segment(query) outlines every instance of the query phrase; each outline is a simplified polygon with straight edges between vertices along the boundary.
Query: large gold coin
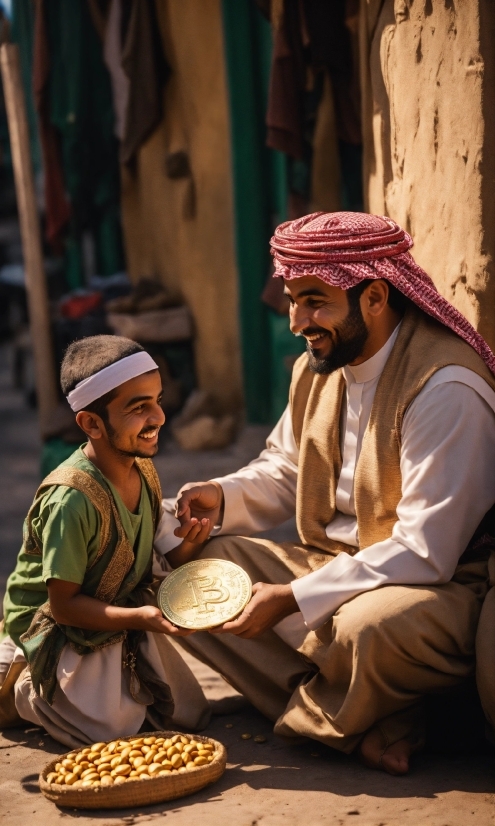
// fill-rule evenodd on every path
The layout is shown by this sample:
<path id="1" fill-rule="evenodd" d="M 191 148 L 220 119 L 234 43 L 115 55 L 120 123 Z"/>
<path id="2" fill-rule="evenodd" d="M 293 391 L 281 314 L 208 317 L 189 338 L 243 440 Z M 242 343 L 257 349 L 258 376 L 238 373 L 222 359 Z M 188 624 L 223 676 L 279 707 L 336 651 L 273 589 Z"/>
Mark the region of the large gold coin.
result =
<path id="1" fill-rule="evenodd" d="M 177 626 L 195 630 L 211 628 L 233 619 L 240 614 L 251 598 L 252 586 L 250 579 L 244 570 L 234 563 L 219 559 L 205 559 L 187 563 L 172 572 L 162 583 L 158 592 L 158 605 L 167 619 Z"/>

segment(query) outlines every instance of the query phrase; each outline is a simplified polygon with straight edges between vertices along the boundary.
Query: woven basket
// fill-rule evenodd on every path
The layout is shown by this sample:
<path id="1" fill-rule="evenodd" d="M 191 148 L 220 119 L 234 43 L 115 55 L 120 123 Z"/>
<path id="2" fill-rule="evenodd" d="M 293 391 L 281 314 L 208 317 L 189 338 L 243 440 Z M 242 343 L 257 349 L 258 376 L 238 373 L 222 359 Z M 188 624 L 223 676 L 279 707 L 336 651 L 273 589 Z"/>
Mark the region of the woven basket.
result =
<path id="1" fill-rule="evenodd" d="M 40 790 L 48 799 L 60 806 L 72 808 L 91 809 L 114 809 L 141 806 L 179 798 L 193 793 L 218 780 L 225 771 L 227 753 L 224 745 L 211 738 L 187 734 L 196 741 L 210 743 L 215 747 L 215 755 L 213 761 L 207 765 L 198 767 L 185 773 L 179 773 L 166 776 L 154 777 L 147 781 L 128 781 L 119 785 L 82 789 L 66 785 L 50 784 L 46 781 L 47 776 L 66 755 L 59 756 L 45 767 L 39 777 Z M 185 732 L 167 731 L 156 731 L 119 739 L 130 741 L 138 737 L 156 736 L 168 738 Z"/>

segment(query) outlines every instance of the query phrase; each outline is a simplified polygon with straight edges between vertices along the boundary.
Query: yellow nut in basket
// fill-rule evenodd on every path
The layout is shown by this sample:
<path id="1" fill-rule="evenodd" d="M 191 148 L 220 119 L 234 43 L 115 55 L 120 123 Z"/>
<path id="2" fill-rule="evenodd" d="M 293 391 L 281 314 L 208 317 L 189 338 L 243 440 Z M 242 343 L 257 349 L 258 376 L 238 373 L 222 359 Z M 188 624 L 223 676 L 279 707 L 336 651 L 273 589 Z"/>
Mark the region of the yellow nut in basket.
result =
<path id="1" fill-rule="evenodd" d="M 146 764 L 149 765 L 154 762 L 154 759 L 157 752 L 155 750 L 151 750 L 146 754 L 145 759 Z"/>
<path id="2" fill-rule="evenodd" d="M 95 759 L 99 758 L 99 752 L 95 752 L 91 751 L 88 755 L 87 758 L 89 762 L 94 762 Z"/>
<path id="3" fill-rule="evenodd" d="M 208 782 L 208 772 L 200 767 L 208 767 L 215 759 L 218 763 L 217 774 L 225 768 L 218 759 L 221 755 L 214 744 L 180 734 L 163 737 L 156 735 L 136 737 L 129 741 L 117 740 L 106 744 L 102 742 L 63 756 L 46 775 L 46 783 L 51 787 L 54 800 L 65 798 L 78 807 L 77 798 L 84 801 L 100 787 L 102 793 L 105 788 L 137 780 L 150 780 L 158 777 L 165 778 L 171 775 L 187 774 L 198 769 L 198 776 L 185 781 L 185 786 L 197 787 L 198 779 L 203 778 Z M 166 799 L 168 783 L 150 786 L 150 796 L 163 793 Z M 106 804 L 104 796 L 100 799 L 104 807 L 110 803 L 111 797 Z M 148 788 L 140 798 L 148 799 Z"/>
<path id="4" fill-rule="evenodd" d="M 94 772 L 94 774 L 88 776 L 83 779 L 82 780 L 82 785 L 86 787 L 86 784 L 92 785 L 93 783 L 94 782 L 100 779 L 98 774 Z"/>
<path id="5" fill-rule="evenodd" d="M 131 772 L 132 768 L 130 764 L 124 763 L 116 767 L 115 772 L 115 776 L 118 777 L 122 776 L 123 777 L 127 776 L 130 772 Z"/>
<path id="6" fill-rule="evenodd" d="M 78 779 L 77 775 L 73 774 L 74 773 L 70 773 L 66 775 L 65 774 L 64 781 L 65 785 L 71 785 Z"/>

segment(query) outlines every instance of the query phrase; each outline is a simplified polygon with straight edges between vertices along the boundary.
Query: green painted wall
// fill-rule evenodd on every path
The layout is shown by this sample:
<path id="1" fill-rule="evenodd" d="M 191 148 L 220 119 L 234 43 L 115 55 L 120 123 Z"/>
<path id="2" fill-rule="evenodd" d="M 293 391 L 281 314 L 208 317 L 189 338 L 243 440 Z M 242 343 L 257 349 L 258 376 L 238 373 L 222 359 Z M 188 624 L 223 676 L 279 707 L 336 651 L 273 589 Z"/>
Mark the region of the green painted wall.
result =
<path id="1" fill-rule="evenodd" d="M 261 302 L 261 295 L 270 270 L 269 240 L 275 226 L 287 217 L 287 185 L 286 160 L 283 155 L 267 148 L 265 144 L 265 117 L 272 44 L 270 26 L 250 0 L 222 0 L 231 121 L 237 265 L 239 274 L 240 320 L 246 406 L 248 421 L 255 423 L 274 422 L 286 406 L 293 355 L 302 351 L 301 341 L 290 334 L 287 317 L 276 315 Z"/>

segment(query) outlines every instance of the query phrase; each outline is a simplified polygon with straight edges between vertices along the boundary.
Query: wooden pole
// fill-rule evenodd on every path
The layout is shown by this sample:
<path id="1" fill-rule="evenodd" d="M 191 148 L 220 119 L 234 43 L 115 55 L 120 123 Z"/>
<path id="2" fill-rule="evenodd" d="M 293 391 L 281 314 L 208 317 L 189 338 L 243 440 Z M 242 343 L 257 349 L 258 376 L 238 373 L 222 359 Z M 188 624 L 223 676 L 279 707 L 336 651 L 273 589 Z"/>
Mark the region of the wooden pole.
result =
<path id="1" fill-rule="evenodd" d="M 41 434 L 43 436 L 51 416 L 58 403 L 57 383 L 51 335 L 48 296 L 44 268 L 39 219 L 36 202 L 33 172 L 30 153 L 29 136 L 24 93 L 21 80 L 19 49 L 15 44 L 2 44 L 0 48 L 0 62 L 9 132 L 21 233 L 30 325 L 33 348 L 37 397 Z"/>

